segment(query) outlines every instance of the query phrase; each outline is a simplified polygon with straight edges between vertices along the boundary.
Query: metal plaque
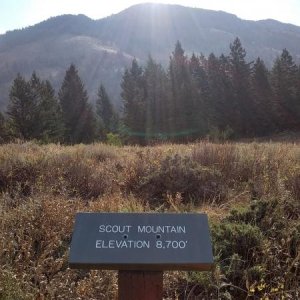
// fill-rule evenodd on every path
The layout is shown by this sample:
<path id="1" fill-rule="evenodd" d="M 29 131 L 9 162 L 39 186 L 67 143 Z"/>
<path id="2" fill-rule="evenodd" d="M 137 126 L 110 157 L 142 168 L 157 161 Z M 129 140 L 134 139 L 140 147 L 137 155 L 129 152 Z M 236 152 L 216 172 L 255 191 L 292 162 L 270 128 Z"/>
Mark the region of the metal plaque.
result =
<path id="1" fill-rule="evenodd" d="M 69 263 L 71 268 L 107 269 L 124 270 L 197 270 L 202 271 L 211 269 L 213 265 L 213 257 L 207 215 L 203 214 L 189 213 L 185 214 L 157 213 L 78 213 L 76 216 L 74 231 L 71 244 Z"/>

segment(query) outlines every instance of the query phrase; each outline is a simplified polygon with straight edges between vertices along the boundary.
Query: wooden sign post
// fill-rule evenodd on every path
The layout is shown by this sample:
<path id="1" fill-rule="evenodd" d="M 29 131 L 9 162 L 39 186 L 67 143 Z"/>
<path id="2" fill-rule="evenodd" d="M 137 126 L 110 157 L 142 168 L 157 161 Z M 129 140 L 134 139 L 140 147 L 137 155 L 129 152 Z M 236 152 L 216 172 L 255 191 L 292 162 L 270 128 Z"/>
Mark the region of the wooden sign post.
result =
<path id="1" fill-rule="evenodd" d="M 163 297 L 163 271 L 118 271 L 118 289 L 119 293 L 118 298 L 121 300 L 156 300 L 161 300 Z"/>
<path id="2" fill-rule="evenodd" d="M 119 294 L 119 300 L 150 299 L 162 299 L 163 285 L 163 270 L 185 270 L 206 271 L 211 270 L 213 263 L 212 250 L 207 217 L 205 214 L 159 214 L 145 213 L 141 214 L 133 213 L 78 213 L 76 217 L 75 226 L 71 244 L 69 262 L 70 268 L 109 269 L 119 270 L 118 278 Z"/>

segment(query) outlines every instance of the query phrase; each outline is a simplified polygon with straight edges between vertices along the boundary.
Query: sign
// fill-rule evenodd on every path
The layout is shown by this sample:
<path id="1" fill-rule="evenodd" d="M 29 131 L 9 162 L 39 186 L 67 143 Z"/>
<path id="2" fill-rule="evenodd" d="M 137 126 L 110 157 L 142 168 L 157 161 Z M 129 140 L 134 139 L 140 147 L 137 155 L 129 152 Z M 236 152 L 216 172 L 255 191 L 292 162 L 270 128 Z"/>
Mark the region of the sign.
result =
<path id="1" fill-rule="evenodd" d="M 136 213 L 78 213 L 76 216 L 74 231 L 71 244 L 69 263 L 71 268 L 107 269 L 124 270 L 197 270 L 202 271 L 211 269 L 213 264 L 212 250 L 207 217 L 205 214 Z"/>

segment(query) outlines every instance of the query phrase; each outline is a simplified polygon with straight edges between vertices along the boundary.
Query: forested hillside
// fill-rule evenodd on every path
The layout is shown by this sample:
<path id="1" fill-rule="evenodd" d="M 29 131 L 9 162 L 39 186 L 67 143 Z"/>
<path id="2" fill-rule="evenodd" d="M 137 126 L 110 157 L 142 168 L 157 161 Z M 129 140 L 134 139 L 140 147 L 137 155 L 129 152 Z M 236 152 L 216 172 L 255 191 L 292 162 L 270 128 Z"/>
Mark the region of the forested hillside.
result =
<path id="1" fill-rule="evenodd" d="M 300 57 L 299 47 L 300 41 L 300 27 L 271 20 L 258 21 L 258 22 L 242 20 L 228 13 L 191 8 L 174 5 L 144 4 L 131 7 L 115 15 L 99 20 L 92 20 L 82 15 L 75 16 L 67 15 L 52 18 L 34 26 L 0 35 L 0 110 L 5 111 L 8 101 L 8 93 L 13 80 L 19 71 L 27 80 L 35 70 L 43 80 L 49 80 L 55 89 L 59 89 L 65 71 L 71 63 L 76 65 L 85 83 L 92 102 L 95 102 L 99 81 L 103 82 L 114 103 L 118 107 L 120 103 L 120 81 L 125 67 L 129 66 L 134 56 L 142 66 L 146 63 L 149 53 L 158 62 L 166 66 L 169 60 L 169 56 L 172 51 L 177 40 L 181 42 L 188 55 L 194 52 L 199 56 L 201 52 L 206 56 L 213 52 L 218 58 L 223 52 L 226 57 L 229 52 L 228 45 L 238 36 L 248 53 L 247 62 L 255 60 L 257 56 L 261 57 L 269 69 L 284 48 L 288 50 L 298 64 Z"/>
<path id="2" fill-rule="evenodd" d="M 145 66 L 141 66 L 136 59 L 133 59 L 131 66 L 124 71 L 121 84 L 122 113 L 118 113 L 103 83 L 99 82 L 95 108 L 91 104 L 88 93 L 75 65 L 71 65 L 67 70 L 57 96 L 49 81 L 42 81 L 34 71 L 30 80 L 24 79 L 20 74 L 15 78 L 10 93 L 10 100 L 6 117 L 1 116 L 0 123 L 1 129 L 0 136 L 3 143 L 16 138 L 24 140 L 36 139 L 42 142 L 58 142 L 70 144 L 89 143 L 96 141 L 110 141 L 118 144 L 127 143 L 143 145 L 160 142 L 190 142 L 199 139 L 207 138 L 224 141 L 229 139 L 265 136 L 285 131 L 300 131 L 300 68 L 296 64 L 288 51 L 284 49 L 269 71 L 262 59 L 258 57 L 254 62 L 247 63 L 246 51 L 237 37 L 229 46 L 230 52 L 228 56 L 222 55 L 218 57 L 212 53 L 208 56 L 192 54 L 188 56 L 179 42 L 176 43 L 175 48 L 170 57 L 168 66 L 164 67 L 150 56 Z"/>
<path id="3" fill-rule="evenodd" d="M 169 64 L 166 71 L 150 57 L 145 68 L 139 67 L 138 63 L 134 60 L 130 69 L 125 72 L 122 83 L 122 96 L 124 103 L 124 124 L 128 132 L 129 140 L 141 143 L 146 143 L 153 140 L 189 141 L 208 136 L 219 139 L 226 139 L 234 137 L 244 137 L 259 136 L 285 130 L 300 130 L 300 69 L 294 62 L 292 57 L 285 48 L 276 60 L 270 73 L 262 60 L 258 57 L 253 64 L 246 61 L 246 52 L 238 38 L 230 44 L 230 55 L 217 57 L 212 53 L 207 57 L 194 55 L 190 57 L 186 56 L 180 43 L 178 42 L 170 58 Z"/>

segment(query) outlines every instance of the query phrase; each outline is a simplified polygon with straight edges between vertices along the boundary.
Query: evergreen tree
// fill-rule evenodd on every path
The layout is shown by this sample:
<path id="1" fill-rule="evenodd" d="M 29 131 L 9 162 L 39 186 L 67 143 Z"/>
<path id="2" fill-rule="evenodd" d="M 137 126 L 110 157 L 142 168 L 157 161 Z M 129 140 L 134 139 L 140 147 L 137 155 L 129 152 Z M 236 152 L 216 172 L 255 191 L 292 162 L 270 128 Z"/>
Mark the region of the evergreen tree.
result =
<path id="1" fill-rule="evenodd" d="M 74 144 L 77 143 L 87 143 L 92 142 L 95 138 L 96 123 L 92 108 L 88 102 L 88 97 L 87 92 L 78 74 L 76 67 L 72 63 L 65 75 L 59 94 L 59 98 L 60 102 L 65 130 L 64 135 L 64 139 L 66 143 Z"/>
<path id="2" fill-rule="evenodd" d="M 169 114 L 168 116 L 167 99 L 167 77 L 161 65 L 156 63 L 150 55 L 144 72 L 145 84 L 145 92 L 146 114 L 146 122 L 145 126 L 146 134 L 146 138 L 148 141 L 153 139 L 158 140 L 167 138 L 168 124 Z"/>
<path id="3" fill-rule="evenodd" d="M 254 64 L 253 68 L 253 72 L 251 80 L 253 95 L 253 100 L 256 107 L 256 120 L 257 128 L 259 129 L 257 133 L 260 135 L 265 135 L 271 132 L 275 129 L 274 118 L 274 114 L 272 104 L 272 91 L 269 79 L 269 73 L 263 61 L 259 57 Z"/>
<path id="4" fill-rule="evenodd" d="M 86 103 L 86 104 L 79 118 L 78 122 L 78 126 L 80 126 L 80 130 L 76 129 L 74 137 L 75 143 L 90 143 L 96 140 L 96 138 L 100 138 L 97 135 L 97 124 L 94 111 L 92 106 L 90 103 Z"/>
<path id="5" fill-rule="evenodd" d="M 198 58 L 194 53 L 189 60 L 185 55 L 180 43 L 176 44 L 175 49 L 171 56 L 167 73 L 150 57 L 144 72 L 134 60 L 130 70 L 125 71 L 122 84 L 122 95 L 124 102 L 124 122 L 128 129 L 136 136 L 144 136 L 145 131 L 147 140 L 158 137 L 158 132 L 168 132 L 167 136 L 177 140 L 185 140 L 203 136 L 209 129 L 214 130 L 223 136 L 235 133 L 239 137 L 268 134 L 275 130 L 276 124 L 278 129 L 300 129 L 300 69 L 296 65 L 286 49 L 276 61 L 271 74 L 271 82 L 269 73 L 263 61 L 259 57 L 255 62 L 252 69 L 252 63 L 246 62 L 246 52 L 238 38 L 230 46 L 230 53 L 228 57 L 222 55 L 218 58 L 212 53 L 207 59 L 202 55 Z"/>
<path id="6" fill-rule="evenodd" d="M 122 81 L 121 86 L 122 89 L 121 96 L 123 100 L 124 108 L 124 113 L 123 120 L 124 124 L 127 129 L 127 135 L 129 136 L 129 140 L 133 143 L 143 144 L 145 141 L 145 113 L 146 109 L 145 100 L 145 86 L 144 81 L 143 70 L 137 63 L 136 58 L 132 62 L 131 68 L 125 70 Z"/>
<path id="7" fill-rule="evenodd" d="M 60 140 L 62 133 L 62 124 L 60 107 L 55 97 L 53 89 L 48 81 L 41 81 L 34 71 L 28 83 L 19 73 L 14 82 L 10 94 L 10 103 L 8 107 L 8 114 L 13 133 L 17 137 L 25 139 L 38 139 L 47 142 L 57 142 Z"/>
<path id="8" fill-rule="evenodd" d="M 101 126 L 103 129 L 105 134 L 109 133 L 110 132 L 114 133 L 117 132 L 118 126 L 118 116 L 105 89 L 103 85 L 101 84 L 98 90 L 98 97 L 96 101 L 96 110 L 97 114 L 100 119 Z"/>
<path id="9" fill-rule="evenodd" d="M 234 93 L 233 98 L 235 108 L 233 112 L 235 116 L 234 121 L 234 130 L 242 135 L 253 135 L 256 130 L 255 121 L 255 115 L 256 115 L 252 99 L 250 85 L 250 81 L 251 69 L 250 64 L 246 62 L 245 58 L 246 56 L 246 52 L 241 43 L 237 37 L 231 45 L 230 43 L 230 53 L 229 57 L 230 75 L 231 81 L 233 88 Z"/>
<path id="10" fill-rule="evenodd" d="M 276 112 L 277 120 L 278 124 L 281 129 L 295 129 L 300 128 L 300 104 L 297 100 L 298 69 L 294 62 L 292 57 L 285 48 L 282 52 L 281 56 L 277 58 L 273 66 L 272 73 L 272 86 L 274 94 L 274 104 Z"/>
<path id="11" fill-rule="evenodd" d="M 195 121 L 195 109 L 194 100 L 192 96 L 192 90 L 190 73 L 189 73 L 187 57 L 184 55 L 184 51 L 179 41 L 175 44 L 175 49 L 170 58 L 169 67 L 169 73 L 171 92 L 171 119 L 170 117 L 171 125 L 171 129 L 173 132 L 174 137 L 178 140 L 188 139 L 190 135 L 197 133 L 197 125 Z"/>
<path id="12" fill-rule="evenodd" d="M 3 143 L 8 142 L 10 138 L 8 127 L 7 121 L 6 121 L 4 116 L 0 111 L 0 144 Z"/>
<path id="13" fill-rule="evenodd" d="M 33 100 L 37 106 L 35 117 L 35 137 L 40 140 L 44 142 L 58 142 L 62 139 L 63 131 L 62 116 L 60 107 L 58 101 L 55 96 L 55 92 L 51 85 L 49 81 L 41 81 L 34 71 L 28 83 L 30 86 L 31 92 L 31 96 Z"/>
<path id="14" fill-rule="evenodd" d="M 10 101 L 8 107 L 7 115 L 9 116 L 10 123 L 12 127 L 13 133 L 16 137 L 22 138 L 26 140 L 29 139 L 37 138 L 37 131 L 36 129 L 37 125 L 38 105 L 37 100 L 35 96 L 32 92 L 31 86 L 19 73 L 14 81 L 9 94 Z"/>
<path id="15" fill-rule="evenodd" d="M 192 97 L 193 101 L 192 104 L 194 112 L 192 118 L 198 132 L 197 135 L 199 137 L 203 137 L 207 133 L 208 129 L 208 124 L 213 121 L 214 113 L 212 110 L 210 95 L 210 90 L 209 86 L 208 77 L 203 65 L 207 66 L 206 60 L 203 55 L 199 58 L 193 53 L 189 61 L 189 68 L 191 76 L 191 83 Z"/>
<path id="16" fill-rule="evenodd" d="M 233 113 L 234 115 L 233 89 L 232 84 L 228 74 L 229 65 L 228 60 L 223 54 L 219 59 L 212 53 L 208 56 L 207 65 L 207 72 L 210 94 L 210 109 L 213 113 L 213 117 L 210 120 L 210 125 L 211 129 L 216 128 L 220 131 L 224 131 L 228 128 L 233 128 L 234 126 Z"/>
<path id="17" fill-rule="evenodd" d="M 42 81 L 40 87 L 40 92 L 39 115 L 39 130 L 40 128 L 39 137 L 43 142 L 58 142 L 63 140 L 64 127 L 62 117 L 62 112 L 58 100 L 55 96 L 55 92 L 51 85 L 49 81 Z"/>

